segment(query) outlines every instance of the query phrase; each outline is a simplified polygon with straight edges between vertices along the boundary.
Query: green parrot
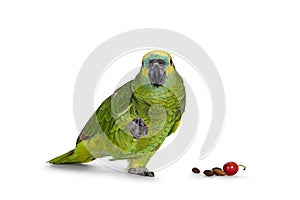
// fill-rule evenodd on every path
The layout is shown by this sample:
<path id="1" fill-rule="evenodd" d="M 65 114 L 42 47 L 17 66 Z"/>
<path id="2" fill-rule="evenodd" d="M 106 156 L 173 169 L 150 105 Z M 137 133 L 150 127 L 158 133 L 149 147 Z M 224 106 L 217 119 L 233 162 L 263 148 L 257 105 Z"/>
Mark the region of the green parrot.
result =
<path id="1" fill-rule="evenodd" d="M 184 84 L 182 78 L 176 70 L 170 54 L 163 51 L 156 50 L 148 53 L 143 56 L 141 69 L 134 79 L 123 85 L 104 101 L 87 122 L 77 139 L 76 148 L 47 162 L 54 164 L 63 164 L 86 163 L 98 158 L 107 156 L 111 156 L 113 160 L 119 160 L 124 159 L 128 160 L 128 172 L 132 174 L 154 177 L 154 173 L 147 170 L 146 165 L 150 159 L 164 142 L 165 138 L 175 132 L 180 123 L 180 121 L 185 109 L 186 97 Z"/>

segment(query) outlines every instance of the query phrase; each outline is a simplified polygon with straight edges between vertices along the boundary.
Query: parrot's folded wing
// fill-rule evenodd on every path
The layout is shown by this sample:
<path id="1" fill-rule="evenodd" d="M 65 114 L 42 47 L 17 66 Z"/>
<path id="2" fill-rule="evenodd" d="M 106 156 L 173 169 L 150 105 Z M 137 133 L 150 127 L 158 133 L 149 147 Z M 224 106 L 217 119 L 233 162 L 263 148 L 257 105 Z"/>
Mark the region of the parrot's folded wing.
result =
<path id="1" fill-rule="evenodd" d="M 81 141 L 92 137 L 96 134 L 109 134 L 117 118 L 119 117 L 130 108 L 131 104 L 132 93 L 131 88 L 131 81 L 119 88 L 109 97 L 105 100 L 103 102 L 91 117 L 81 132 L 77 140 L 77 145 Z"/>

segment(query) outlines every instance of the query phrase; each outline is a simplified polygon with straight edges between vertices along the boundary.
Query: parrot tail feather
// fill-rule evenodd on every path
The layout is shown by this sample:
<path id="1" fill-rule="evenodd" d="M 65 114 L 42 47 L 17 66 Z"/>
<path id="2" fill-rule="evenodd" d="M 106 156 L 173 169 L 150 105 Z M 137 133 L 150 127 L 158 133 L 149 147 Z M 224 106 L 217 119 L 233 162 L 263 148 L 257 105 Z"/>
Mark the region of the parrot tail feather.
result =
<path id="1" fill-rule="evenodd" d="M 53 164 L 71 164 L 82 163 L 86 163 L 91 161 L 95 159 L 89 152 L 80 153 L 76 152 L 76 148 L 75 150 L 72 150 L 62 155 L 52 159 L 48 161 L 48 163 Z"/>
<path id="2" fill-rule="evenodd" d="M 69 158 L 68 160 L 69 156 L 71 156 L 74 152 L 74 150 L 72 150 L 62 155 L 52 159 L 48 161 L 48 163 L 55 164 L 61 164 L 70 163 L 68 162 Z"/>

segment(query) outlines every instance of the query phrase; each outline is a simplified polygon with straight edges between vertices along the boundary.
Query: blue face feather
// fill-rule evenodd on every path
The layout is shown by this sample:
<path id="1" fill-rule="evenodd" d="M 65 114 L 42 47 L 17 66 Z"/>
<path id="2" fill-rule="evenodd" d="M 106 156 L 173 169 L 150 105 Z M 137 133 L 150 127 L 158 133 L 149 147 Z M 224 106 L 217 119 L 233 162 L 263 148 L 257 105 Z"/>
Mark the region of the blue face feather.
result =
<path id="1" fill-rule="evenodd" d="M 147 66 L 148 66 L 150 60 L 156 59 L 160 59 L 164 61 L 168 67 L 169 63 L 170 65 L 168 57 L 164 55 L 152 54 L 148 55 L 144 60 L 144 65 Z"/>

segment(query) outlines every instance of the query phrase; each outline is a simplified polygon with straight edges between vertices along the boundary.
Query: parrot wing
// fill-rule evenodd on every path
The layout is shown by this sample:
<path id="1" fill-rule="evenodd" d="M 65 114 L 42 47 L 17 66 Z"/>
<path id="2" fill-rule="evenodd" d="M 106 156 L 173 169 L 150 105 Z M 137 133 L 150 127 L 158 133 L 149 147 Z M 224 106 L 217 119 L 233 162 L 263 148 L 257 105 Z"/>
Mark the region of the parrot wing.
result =
<path id="1" fill-rule="evenodd" d="M 114 94 L 109 97 L 105 100 L 91 117 L 88 121 L 78 137 L 76 144 L 76 148 L 47 162 L 54 164 L 79 163 L 83 163 L 91 161 L 98 157 L 101 157 L 109 155 L 123 155 L 124 146 L 132 146 L 129 141 L 133 138 L 128 134 L 122 131 L 116 123 L 118 123 L 120 117 L 130 109 L 131 103 L 132 94 L 131 89 L 131 82 L 129 82 L 124 85 L 115 91 Z M 123 146 L 115 145 L 111 145 L 111 142 L 115 143 L 117 142 L 124 143 Z M 126 117 L 129 114 L 125 114 Z M 124 119 L 125 122 L 128 119 Z M 125 151 L 126 155 L 128 153 Z"/>
<path id="2" fill-rule="evenodd" d="M 132 100 L 131 81 L 118 88 L 111 96 L 106 99 L 103 102 L 88 121 L 78 137 L 76 145 L 77 144 L 84 140 L 88 139 L 93 140 L 94 136 L 101 134 L 105 134 L 110 141 L 122 149 L 127 150 L 128 148 L 128 144 L 133 140 L 131 136 L 125 132 L 123 127 L 118 124 L 121 117 L 128 116 L 129 111 L 132 103 L 131 98 Z M 125 117 L 123 120 L 126 125 L 126 131 L 127 129 L 127 124 L 130 119 Z"/>

